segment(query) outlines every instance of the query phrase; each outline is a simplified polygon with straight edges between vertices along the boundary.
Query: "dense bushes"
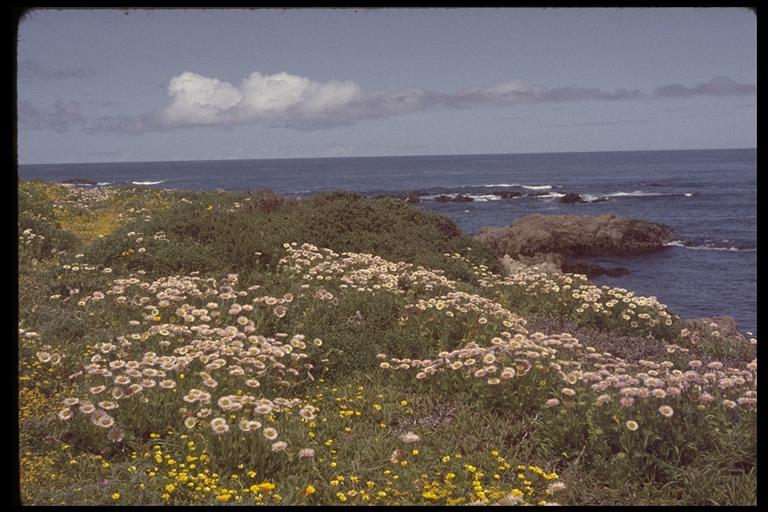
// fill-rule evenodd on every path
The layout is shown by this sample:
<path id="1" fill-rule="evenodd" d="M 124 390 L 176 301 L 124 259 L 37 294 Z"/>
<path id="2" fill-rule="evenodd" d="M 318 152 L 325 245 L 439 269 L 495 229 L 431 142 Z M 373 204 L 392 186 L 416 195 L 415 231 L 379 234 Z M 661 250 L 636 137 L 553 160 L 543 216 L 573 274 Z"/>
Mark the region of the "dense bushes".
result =
<path id="1" fill-rule="evenodd" d="M 396 199 L 369 199 L 357 194 L 344 192 L 326 193 L 303 201 L 282 199 L 266 191 L 250 194 L 231 194 L 201 193 L 192 201 L 185 198 L 167 210 L 153 214 L 150 220 L 143 219 L 132 222 L 105 238 L 95 242 L 88 252 L 88 259 L 112 266 L 125 266 L 130 269 L 140 268 L 155 273 L 201 271 L 214 266 L 245 275 L 276 268 L 283 242 L 300 241 L 344 251 L 373 253 L 394 261 L 406 261 L 427 267 L 445 269 L 452 278 L 471 280 L 474 276 L 466 264 L 445 256 L 445 253 L 459 253 L 498 271 L 498 263 L 486 249 L 462 233 L 454 223 L 445 217 L 425 212 Z M 141 249 L 145 250 L 126 261 L 124 253 Z"/>

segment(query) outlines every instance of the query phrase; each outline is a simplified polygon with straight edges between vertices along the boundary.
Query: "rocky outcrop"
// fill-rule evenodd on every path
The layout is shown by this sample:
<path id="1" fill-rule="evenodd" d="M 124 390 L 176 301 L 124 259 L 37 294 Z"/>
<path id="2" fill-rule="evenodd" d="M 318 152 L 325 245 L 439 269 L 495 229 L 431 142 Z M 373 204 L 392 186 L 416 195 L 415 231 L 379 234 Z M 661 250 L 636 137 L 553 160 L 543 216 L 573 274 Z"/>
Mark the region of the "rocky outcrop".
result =
<path id="1" fill-rule="evenodd" d="M 568 204 L 585 202 L 580 194 L 573 193 L 567 193 L 559 199 L 560 203 Z"/>
<path id="2" fill-rule="evenodd" d="M 677 238 L 672 228 L 666 225 L 640 220 L 622 218 L 615 215 L 583 216 L 571 215 L 552 215 L 532 214 L 513 221 L 509 226 L 501 228 L 484 228 L 476 238 L 486 245 L 500 257 L 506 254 L 516 257 L 520 255 L 531 256 L 537 253 L 557 253 L 567 257 L 595 255 L 623 255 L 637 253 L 659 248 Z"/>
<path id="3" fill-rule="evenodd" d="M 405 197 L 405 201 L 409 203 L 419 203 L 420 201 L 420 194 L 416 192 L 409 192 Z"/>
<path id="4" fill-rule="evenodd" d="M 458 194 L 458 195 L 454 197 L 446 195 L 441 195 L 436 197 L 434 201 L 443 202 L 470 202 L 474 201 L 474 198 L 462 194 Z"/>
<path id="5" fill-rule="evenodd" d="M 493 192 L 493 196 L 494 195 L 503 199 L 510 199 L 522 196 L 523 195 L 521 192 L 515 191 L 501 191 L 497 192 Z"/>
<path id="6" fill-rule="evenodd" d="M 515 259 L 508 255 L 504 255 L 501 259 L 502 266 L 507 274 L 513 274 L 519 271 L 528 269 L 530 268 L 545 273 L 559 273 L 563 272 L 562 267 L 564 263 L 564 259 L 561 255 L 554 253 L 538 253 L 532 256 L 528 256 L 518 255 Z"/>
<path id="7" fill-rule="evenodd" d="M 689 319 L 682 321 L 683 327 L 689 331 L 693 337 L 697 336 L 720 337 L 725 340 L 736 341 L 748 341 L 739 329 L 735 319 L 730 316 L 717 316 L 715 317 L 705 317 Z"/>

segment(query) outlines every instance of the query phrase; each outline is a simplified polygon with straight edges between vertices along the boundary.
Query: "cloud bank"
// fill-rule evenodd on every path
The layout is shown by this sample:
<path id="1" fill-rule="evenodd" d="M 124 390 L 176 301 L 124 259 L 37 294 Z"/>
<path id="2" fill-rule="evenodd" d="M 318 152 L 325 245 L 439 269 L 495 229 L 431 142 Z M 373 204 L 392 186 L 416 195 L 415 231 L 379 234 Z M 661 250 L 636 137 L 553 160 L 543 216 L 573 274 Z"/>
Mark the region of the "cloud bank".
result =
<path id="1" fill-rule="evenodd" d="M 658 97 L 674 97 L 709 96 L 747 96 L 756 94 L 756 84 L 740 84 L 727 77 L 717 76 L 708 82 L 689 87 L 676 84 L 665 85 L 654 90 L 654 95 Z"/>
<path id="2" fill-rule="evenodd" d="M 21 101 L 18 105 L 17 113 L 18 117 L 18 125 L 19 129 L 28 130 L 52 130 L 61 133 L 68 131 L 72 127 L 84 124 L 85 120 L 80 111 L 80 103 L 76 102 L 63 103 L 60 99 L 53 103 L 52 108 L 45 110 L 39 110 L 27 101 Z"/>
<path id="3" fill-rule="evenodd" d="M 236 84 L 191 72 L 185 72 L 172 78 L 167 87 L 168 101 L 164 106 L 136 117 L 123 115 L 99 117 L 82 128 L 87 133 L 112 133 L 135 134 L 189 127 L 213 126 L 225 128 L 246 124 L 261 123 L 300 130 L 314 130 L 351 125 L 364 120 L 380 119 L 439 108 L 460 109 L 532 104 L 601 101 L 611 102 L 655 98 L 686 97 L 699 95 L 722 96 L 744 96 L 756 94 L 756 85 L 740 84 L 726 77 L 716 77 L 708 82 L 688 87 L 675 83 L 656 88 L 651 95 L 638 90 L 619 89 L 612 92 L 599 89 L 568 86 L 549 88 L 519 79 L 459 90 L 453 93 L 416 89 L 405 89 L 397 91 L 366 91 L 354 81 L 318 81 L 285 72 L 270 75 L 254 72 Z M 27 103 L 20 107 L 20 127 L 28 129 L 64 129 L 82 121 L 78 104 L 64 104 L 58 101 L 51 112 L 39 112 Z"/>
<path id="4" fill-rule="evenodd" d="M 593 88 L 562 87 L 549 89 L 521 80 L 513 80 L 485 86 L 461 90 L 453 94 L 417 89 L 407 89 L 391 92 L 366 92 L 357 83 L 350 81 L 336 81 L 320 82 L 284 72 L 266 76 L 256 71 L 236 85 L 194 73 L 186 72 L 171 79 L 168 87 L 169 103 L 149 116 L 146 120 L 159 127 L 241 124 L 267 121 L 275 125 L 308 130 L 355 123 L 362 120 L 383 118 L 437 108 L 470 108 L 521 104 L 567 102 L 588 100 L 611 101 L 640 98 L 644 95 L 638 90 L 608 92 Z"/>
<path id="5" fill-rule="evenodd" d="M 25 60 L 18 65 L 18 77 L 22 79 L 31 80 L 50 80 L 73 79 L 80 79 L 93 77 L 95 73 L 93 69 L 89 68 L 78 67 L 60 70 L 51 69 L 37 61 L 33 60 Z"/>

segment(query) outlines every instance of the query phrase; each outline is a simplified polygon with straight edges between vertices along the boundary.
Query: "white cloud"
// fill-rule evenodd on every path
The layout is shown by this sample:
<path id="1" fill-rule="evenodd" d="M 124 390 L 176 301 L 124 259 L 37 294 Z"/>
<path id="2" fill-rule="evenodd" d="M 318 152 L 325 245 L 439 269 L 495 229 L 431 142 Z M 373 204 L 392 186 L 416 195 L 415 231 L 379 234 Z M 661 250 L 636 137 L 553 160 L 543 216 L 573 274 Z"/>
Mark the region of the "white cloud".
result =
<path id="1" fill-rule="evenodd" d="M 254 72 L 236 86 L 224 81 L 189 72 L 185 72 L 169 81 L 168 93 L 172 101 L 156 113 L 155 119 L 160 125 L 187 125 L 241 123 L 261 121 L 293 121 L 311 119 L 339 114 L 361 100 L 363 96 L 362 90 L 356 83 L 335 81 L 321 82 L 283 72 L 271 75 Z"/>

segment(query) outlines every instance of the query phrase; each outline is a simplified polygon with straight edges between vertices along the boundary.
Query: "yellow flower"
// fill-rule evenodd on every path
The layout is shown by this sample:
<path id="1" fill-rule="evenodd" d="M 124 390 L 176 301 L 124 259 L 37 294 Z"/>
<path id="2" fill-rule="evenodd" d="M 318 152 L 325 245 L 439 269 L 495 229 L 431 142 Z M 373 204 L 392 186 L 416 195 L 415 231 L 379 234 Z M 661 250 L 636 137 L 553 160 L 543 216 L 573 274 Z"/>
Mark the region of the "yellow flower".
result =
<path id="1" fill-rule="evenodd" d="M 408 401 L 407 400 L 403 400 L 399 403 L 403 406 L 407 406 L 408 405 Z"/>
<path id="2" fill-rule="evenodd" d="M 165 486 L 165 490 L 170 493 L 171 491 L 172 493 L 175 489 L 175 488 L 174 484 L 169 484 Z"/>
<path id="3" fill-rule="evenodd" d="M 118 500 L 120 498 L 120 494 L 117 492 L 116 492 L 112 494 L 111 497 L 114 500 Z"/>
<path id="4" fill-rule="evenodd" d="M 311 485 L 307 485 L 304 494 L 308 496 L 309 495 L 314 494 L 316 491 L 315 487 L 310 484 Z"/>

